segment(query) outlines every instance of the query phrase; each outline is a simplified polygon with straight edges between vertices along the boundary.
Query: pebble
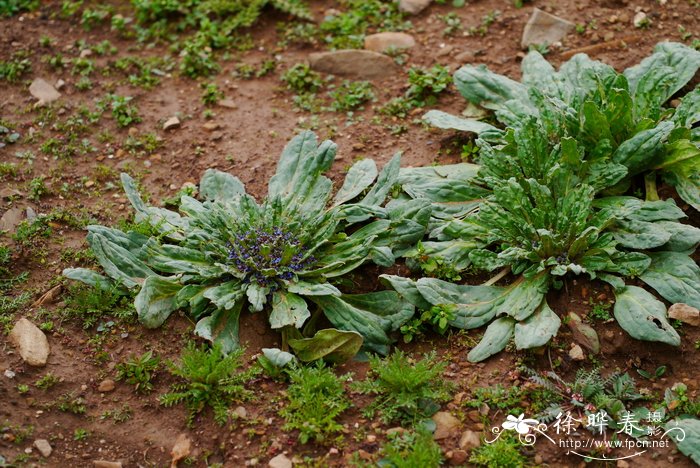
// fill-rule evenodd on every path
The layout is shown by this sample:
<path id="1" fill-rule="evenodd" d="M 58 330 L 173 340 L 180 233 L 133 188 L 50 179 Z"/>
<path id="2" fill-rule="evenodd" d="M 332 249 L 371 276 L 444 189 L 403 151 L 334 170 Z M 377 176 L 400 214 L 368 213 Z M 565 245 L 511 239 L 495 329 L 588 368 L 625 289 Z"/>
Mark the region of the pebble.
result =
<path id="1" fill-rule="evenodd" d="M 238 107 L 232 99 L 227 98 L 219 101 L 218 104 L 221 107 L 232 109 L 236 109 Z"/>
<path id="2" fill-rule="evenodd" d="M 102 460 L 94 460 L 93 463 L 94 468 L 123 468 L 123 466 L 121 462 L 114 462 Z"/>
<path id="3" fill-rule="evenodd" d="M 470 450 L 480 446 L 481 442 L 479 434 L 475 431 L 467 430 L 462 435 L 459 442 L 459 448 L 463 450 Z"/>
<path id="4" fill-rule="evenodd" d="M 52 448 L 48 441 L 44 439 L 38 439 L 34 441 L 34 447 L 40 452 L 43 457 L 48 458 L 51 454 L 53 449 Z"/>
<path id="5" fill-rule="evenodd" d="M 292 468 L 292 462 L 287 456 L 283 454 L 279 454 L 270 460 L 268 464 L 269 468 Z"/>
<path id="6" fill-rule="evenodd" d="M 520 44 L 524 50 L 531 45 L 553 44 L 565 38 L 575 27 L 574 23 L 545 12 L 535 7 L 524 29 Z"/>
<path id="7" fill-rule="evenodd" d="M 432 420 L 437 425 L 433 436 L 435 440 L 439 440 L 448 438 L 455 434 L 461 423 L 457 418 L 448 412 L 441 411 L 432 416 Z"/>
<path id="8" fill-rule="evenodd" d="M 391 49 L 398 50 L 405 49 L 409 49 L 415 46 L 415 39 L 410 34 L 398 32 L 382 32 L 365 36 L 364 49 L 382 53 Z"/>
<path id="9" fill-rule="evenodd" d="M 585 360 L 585 356 L 582 349 L 580 345 L 576 344 L 574 344 L 570 350 L 569 352 L 569 356 L 572 360 L 577 361 L 581 361 Z"/>
<path id="10" fill-rule="evenodd" d="M 313 53 L 309 55 L 309 62 L 312 69 L 319 72 L 360 79 L 376 79 L 390 76 L 396 74 L 400 71 L 400 67 L 396 64 L 392 58 L 386 55 L 367 50 L 339 50 L 333 51 Z"/>
<path id="11" fill-rule="evenodd" d="M 35 78 L 29 87 L 29 91 L 31 95 L 38 99 L 36 106 L 42 106 L 53 102 L 59 99 L 61 95 L 54 87 L 42 78 Z"/>
<path id="12" fill-rule="evenodd" d="M 105 379 L 99 384 L 98 389 L 99 392 L 104 393 L 110 392 L 114 390 L 116 385 L 114 380 L 110 379 Z"/>
<path id="13" fill-rule="evenodd" d="M 463 450 L 455 450 L 451 452 L 451 457 L 449 457 L 449 463 L 454 466 L 457 465 L 463 465 L 467 460 L 467 456 L 468 458 L 467 452 Z"/>
<path id="14" fill-rule="evenodd" d="M 399 10 L 403 12 L 411 14 L 415 14 L 419 13 L 429 6 L 432 0 L 399 0 Z"/>
<path id="15" fill-rule="evenodd" d="M 178 117 L 174 116 L 167 119 L 163 125 L 163 130 L 169 130 L 174 129 L 180 127 L 181 123 Z"/>
<path id="16" fill-rule="evenodd" d="M 700 310 L 687 304 L 681 303 L 676 303 L 671 306 L 668 310 L 668 315 L 670 318 L 679 320 L 682 322 L 692 326 L 700 326 Z"/>
<path id="17" fill-rule="evenodd" d="M 633 19 L 633 25 L 638 28 L 640 28 L 645 25 L 648 21 L 647 15 L 643 11 L 639 11 L 641 12 L 636 13 Z"/>
<path id="18" fill-rule="evenodd" d="M 31 366 L 45 366 L 50 353 L 50 349 L 48 341 L 44 333 L 30 321 L 25 318 L 21 318 L 14 326 L 8 337 L 10 342 L 19 349 L 19 354 L 26 363 Z"/>

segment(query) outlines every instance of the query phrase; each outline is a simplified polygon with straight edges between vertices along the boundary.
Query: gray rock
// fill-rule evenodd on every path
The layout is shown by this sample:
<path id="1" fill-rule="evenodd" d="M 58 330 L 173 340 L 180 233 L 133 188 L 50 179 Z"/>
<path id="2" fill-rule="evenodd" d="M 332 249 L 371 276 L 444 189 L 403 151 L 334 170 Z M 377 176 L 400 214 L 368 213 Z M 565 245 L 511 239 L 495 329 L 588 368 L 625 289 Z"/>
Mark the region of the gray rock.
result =
<path id="1" fill-rule="evenodd" d="M 36 98 L 38 99 L 37 105 L 41 106 L 55 101 L 60 98 L 61 94 L 49 83 L 41 78 L 35 78 L 29 88 L 30 93 Z"/>
<path id="2" fill-rule="evenodd" d="M 432 0 L 399 0 L 399 10 L 411 14 L 416 14 L 420 12 L 429 6 Z"/>
<path id="3" fill-rule="evenodd" d="M 459 442 L 459 448 L 463 450 L 470 450 L 480 446 L 481 444 L 481 440 L 479 435 L 476 431 L 466 430 L 462 435 Z"/>
<path id="4" fill-rule="evenodd" d="M 52 448 L 48 441 L 44 439 L 38 439 L 34 441 L 34 447 L 40 452 L 43 457 L 48 458 L 51 454 L 53 449 Z"/>
<path id="5" fill-rule="evenodd" d="M 398 72 L 400 68 L 393 59 L 387 56 L 376 52 L 365 50 L 338 50 L 336 51 L 314 53 L 310 54 L 309 61 L 311 68 L 320 72 L 360 79 L 372 79 L 381 78 Z"/>
<path id="6" fill-rule="evenodd" d="M 43 366 L 46 364 L 50 351 L 48 340 L 42 331 L 31 322 L 25 318 L 21 318 L 15 325 L 9 335 L 9 341 L 19 350 L 19 354 L 26 363 L 32 366 Z"/>
<path id="7" fill-rule="evenodd" d="M 94 468 L 123 468 L 123 466 L 121 462 L 114 462 L 102 460 L 94 460 L 93 463 Z"/>
<path id="8" fill-rule="evenodd" d="M 448 412 L 439 411 L 432 418 L 436 425 L 436 428 L 434 434 L 434 439 L 437 440 L 445 439 L 450 437 L 456 433 L 461 423 L 457 418 Z"/>
<path id="9" fill-rule="evenodd" d="M 174 129 L 180 127 L 181 122 L 177 116 L 174 116 L 167 119 L 163 125 L 163 130 L 169 130 Z"/>
<path id="10" fill-rule="evenodd" d="M 379 32 L 381 33 L 372 34 L 365 37 L 364 46 L 365 49 L 381 53 L 391 49 L 408 49 L 415 46 L 415 39 L 409 34 L 398 32 Z"/>
<path id="11" fill-rule="evenodd" d="M 16 227 L 23 219 L 24 210 L 18 207 L 13 207 L 5 212 L 0 219 L 0 231 L 6 231 L 13 232 Z"/>
<path id="12" fill-rule="evenodd" d="M 679 320 L 684 323 L 688 324 L 692 326 L 700 326 L 700 310 L 687 304 L 681 303 L 676 303 L 671 306 L 668 310 L 668 316 L 673 319 Z"/>
<path id="13" fill-rule="evenodd" d="M 292 468 L 293 465 L 291 460 L 287 456 L 283 454 L 279 454 L 270 460 L 268 466 L 271 468 Z"/>
<path id="14" fill-rule="evenodd" d="M 575 25 L 573 23 L 535 8 L 524 29 L 521 42 L 522 48 L 527 48 L 531 45 L 553 44 L 561 40 L 574 29 Z"/>

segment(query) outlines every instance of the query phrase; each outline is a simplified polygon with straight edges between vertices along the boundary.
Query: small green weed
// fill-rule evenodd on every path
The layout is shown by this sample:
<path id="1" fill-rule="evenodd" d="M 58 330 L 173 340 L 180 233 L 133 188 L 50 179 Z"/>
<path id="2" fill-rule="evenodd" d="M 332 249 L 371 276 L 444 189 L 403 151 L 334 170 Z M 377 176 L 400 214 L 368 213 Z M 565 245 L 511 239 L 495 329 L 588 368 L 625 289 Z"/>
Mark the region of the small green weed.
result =
<path id="1" fill-rule="evenodd" d="M 75 397 L 74 394 L 65 394 L 60 396 L 57 400 L 54 405 L 57 409 L 63 412 L 68 412 L 77 415 L 85 414 L 87 410 L 86 401 L 81 397 Z"/>
<path id="2" fill-rule="evenodd" d="M 512 434 L 504 433 L 498 440 L 491 444 L 483 444 L 473 450 L 469 462 L 479 466 L 485 466 L 489 468 L 521 468 L 527 465 L 527 458 L 521 453 L 519 449 L 521 445 Z"/>
<path id="3" fill-rule="evenodd" d="M 381 452 L 383 456 L 379 466 L 397 468 L 427 468 L 440 467 L 442 460 L 442 454 L 440 446 L 433 440 L 433 436 L 430 432 L 424 431 L 409 431 L 402 433 L 392 433 L 389 437 L 388 442 L 382 447 Z"/>
<path id="4" fill-rule="evenodd" d="M 51 388 L 60 382 L 59 378 L 50 372 L 35 382 L 35 386 L 40 389 L 45 390 L 45 391 Z"/>
<path id="5" fill-rule="evenodd" d="M 125 382 L 134 386 L 137 392 L 148 393 L 153 390 L 152 380 L 160 364 L 160 358 L 154 355 L 150 350 L 138 357 L 132 356 L 124 362 L 117 365 L 117 380 L 124 380 Z"/>
<path id="6" fill-rule="evenodd" d="M 446 362 L 438 361 L 434 352 L 426 355 L 421 360 L 414 362 L 401 351 L 396 351 L 383 360 L 375 356 L 370 358 L 370 371 L 366 381 L 354 383 L 353 388 L 360 393 L 377 395 L 377 397 L 364 411 L 365 416 L 372 417 L 378 412 L 382 421 L 388 423 L 400 421 L 415 424 L 437 412 L 441 403 L 449 400 L 452 386 L 441 377 L 446 367 Z"/>
<path id="7" fill-rule="evenodd" d="M 320 363 L 316 366 L 294 368 L 288 372 L 291 384 L 287 390 L 288 405 L 280 413 L 286 421 L 283 430 L 300 430 L 299 439 L 302 445 L 313 439 L 317 443 L 331 442 L 330 437 L 341 431 L 343 427 L 335 419 L 351 406 L 345 394 L 343 383 L 351 376 L 337 377 L 332 370 Z"/>
<path id="8" fill-rule="evenodd" d="M 119 127 L 127 127 L 130 125 L 141 122 L 138 109 L 135 105 L 130 104 L 133 98 L 128 96 L 120 96 L 112 94 L 109 94 L 98 103 L 98 107 L 103 110 L 109 108 L 113 118 Z"/>
<path id="9" fill-rule="evenodd" d="M 356 81 L 356 82 L 345 80 L 339 87 L 333 90 L 328 93 L 333 100 L 330 105 L 331 109 L 337 112 L 351 111 L 357 108 L 366 102 L 374 100 L 375 96 L 372 89 L 372 84 L 367 81 Z"/>
<path id="10" fill-rule="evenodd" d="M 219 100 L 223 99 L 224 95 L 219 89 L 216 83 L 202 83 L 200 86 L 202 90 L 201 101 L 206 105 L 215 105 Z"/>
<path id="11" fill-rule="evenodd" d="M 160 397 L 160 401 L 164 406 L 169 407 L 179 403 L 184 403 L 188 410 L 187 426 L 192 426 L 196 415 L 209 406 L 213 409 L 215 422 L 223 426 L 229 418 L 228 408 L 232 403 L 248 400 L 253 397 L 253 393 L 245 388 L 245 384 L 261 371 L 256 366 L 244 371 L 239 370 L 242 365 L 243 350 L 239 349 L 225 356 L 220 347 L 216 346 L 212 348 L 197 348 L 194 343 L 190 343 L 183 352 L 180 363 L 169 362 L 168 367 L 172 375 L 181 379 L 181 383 L 172 384 L 172 392 L 164 394 Z"/>
<path id="12" fill-rule="evenodd" d="M 85 329 L 95 326 L 100 320 L 111 317 L 123 320 L 134 319 L 133 297 L 125 293 L 123 289 L 117 285 L 113 285 L 102 287 L 94 287 L 75 282 L 68 285 L 68 292 L 65 298 L 66 306 L 62 313 L 65 318 L 74 319 L 81 321 Z"/>
<path id="13" fill-rule="evenodd" d="M 12 55 L 9 61 L 0 61 L 0 78 L 14 84 L 23 76 L 31 71 L 31 62 L 29 59 L 29 53 L 26 51 L 18 51 Z"/>

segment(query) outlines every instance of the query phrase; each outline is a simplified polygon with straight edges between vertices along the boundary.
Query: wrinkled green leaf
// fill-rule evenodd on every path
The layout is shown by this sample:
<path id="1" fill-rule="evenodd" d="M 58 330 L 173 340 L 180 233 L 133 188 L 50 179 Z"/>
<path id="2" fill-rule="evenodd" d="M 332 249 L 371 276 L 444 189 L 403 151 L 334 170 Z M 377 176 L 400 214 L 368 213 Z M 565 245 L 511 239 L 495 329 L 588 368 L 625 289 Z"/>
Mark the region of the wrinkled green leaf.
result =
<path id="1" fill-rule="evenodd" d="M 199 189 L 201 196 L 207 200 L 231 201 L 244 194 L 245 194 L 245 188 L 242 182 L 237 178 L 227 173 L 213 169 L 207 169 L 201 179 Z"/>
<path id="2" fill-rule="evenodd" d="M 224 309 L 218 309 L 210 315 L 199 320 L 195 327 L 195 334 L 216 344 L 220 345 L 223 352 L 227 354 L 240 348 L 239 333 L 239 319 L 241 310 L 243 305 L 243 301 L 239 301 L 234 307 L 228 310 Z"/>
<path id="3" fill-rule="evenodd" d="M 621 291 L 616 292 L 616 300 L 614 308 L 614 316 L 621 327 L 634 338 L 647 341 L 657 341 L 676 346 L 680 346 L 680 337 L 667 320 L 666 308 L 663 303 L 657 300 L 652 294 L 641 288 L 634 286 L 628 286 Z"/>
<path id="4" fill-rule="evenodd" d="M 333 201 L 333 206 L 337 206 L 343 203 L 351 200 L 361 194 L 364 190 L 368 188 L 377 177 L 378 173 L 376 163 L 371 159 L 362 159 L 354 164 L 349 170 L 345 177 L 343 185 L 336 194 Z"/>
<path id="5" fill-rule="evenodd" d="M 676 252 L 655 252 L 649 254 L 653 262 L 639 278 L 653 288 L 663 297 L 671 303 L 685 303 L 700 309 L 700 266 L 687 255 Z"/>
<path id="6" fill-rule="evenodd" d="M 135 299 L 134 303 L 140 322 L 149 328 L 156 328 L 163 324 L 170 314 L 178 308 L 176 296 L 182 287 L 177 281 L 154 275 L 146 278 L 141 289 Z"/>
<path id="7" fill-rule="evenodd" d="M 63 276 L 69 279 L 79 281 L 94 287 L 99 287 L 100 289 L 107 290 L 111 287 L 112 281 L 108 278 L 93 271 L 85 268 L 67 268 L 62 271 Z"/>
<path id="8" fill-rule="evenodd" d="M 700 421 L 696 418 L 677 418 L 668 422 L 665 426 L 666 436 L 675 442 L 679 451 L 692 459 L 696 464 L 700 465 Z"/>
<path id="9" fill-rule="evenodd" d="M 515 320 L 509 317 L 502 317 L 491 323 L 487 329 L 482 339 L 478 345 L 470 351 L 467 357 L 470 362 L 480 362 L 497 353 L 503 350 L 514 335 Z"/>
<path id="10" fill-rule="evenodd" d="M 278 329 L 287 326 L 293 326 L 298 329 L 302 327 L 304 323 L 310 316 L 307 303 L 304 299 L 297 295 L 289 292 L 279 291 L 273 292 L 272 309 L 269 319 L 271 328 Z"/>
<path id="11" fill-rule="evenodd" d="M 323 359 L 328 362 L 336 363 L 340 363 L 348 361 L 357 354 L 363 343 L 362 335 L 353 331 L 345 331 L 334 329 L 324 329 L 319 331 L 311 338 L 297 339 L 289 341 L 289 345 L 294 351 L 299 360 L 306 362 L 311 362 L 319 359 Z"/>
<path id="12" fill-rule="evenodd" d="M 517 349 L 527 349 L 542 346 L 549 342 L 557 333 L 561 324 L 560 318 L 551 309 L 544 300 L 539 309 L 533 314 L 525 320 L 515 324 L 514 333 L 514 338 Z"/>

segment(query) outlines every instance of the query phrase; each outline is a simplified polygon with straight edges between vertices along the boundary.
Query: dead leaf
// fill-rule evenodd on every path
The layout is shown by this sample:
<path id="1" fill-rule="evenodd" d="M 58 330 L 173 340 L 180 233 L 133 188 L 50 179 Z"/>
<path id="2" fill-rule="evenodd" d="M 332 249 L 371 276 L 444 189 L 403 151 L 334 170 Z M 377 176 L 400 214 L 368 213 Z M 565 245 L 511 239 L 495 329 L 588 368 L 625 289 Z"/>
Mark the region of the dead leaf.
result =
<path id="1" fill-rule="evenodd" d="M 62 291 L 62 285 L 57 285 L 49 290 L 41 296 L 38 300 L 33 303 L 31 307 L 39 307 L 43 305 L 53 304 L 58 300 Z"/>

